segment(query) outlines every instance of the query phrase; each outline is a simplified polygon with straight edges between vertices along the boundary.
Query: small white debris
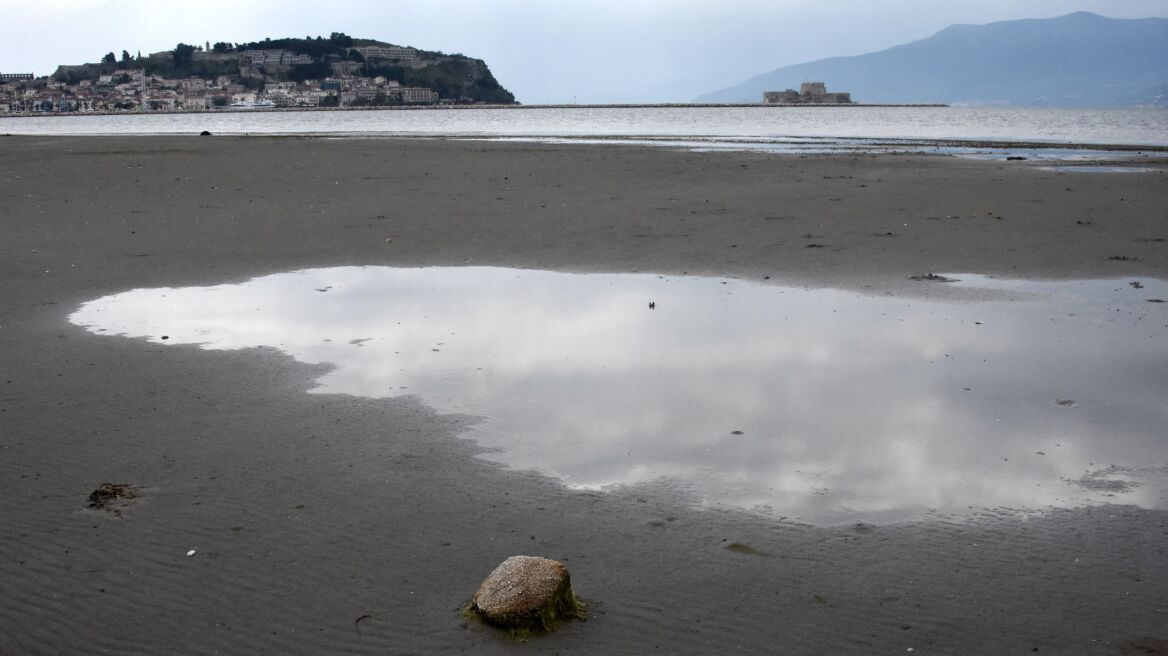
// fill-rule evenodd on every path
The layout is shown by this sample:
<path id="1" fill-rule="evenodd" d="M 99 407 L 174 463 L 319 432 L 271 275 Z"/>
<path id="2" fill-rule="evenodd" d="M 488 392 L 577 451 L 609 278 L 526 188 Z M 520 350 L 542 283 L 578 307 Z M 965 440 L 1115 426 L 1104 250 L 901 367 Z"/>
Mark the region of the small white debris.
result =
<path id="1" fill-rule="evenodd" d="M 187 550 L 186 555 L 188 557 L 193 557 L 196 553 L 196 549 L 192 549 L 188 551 Z"/>

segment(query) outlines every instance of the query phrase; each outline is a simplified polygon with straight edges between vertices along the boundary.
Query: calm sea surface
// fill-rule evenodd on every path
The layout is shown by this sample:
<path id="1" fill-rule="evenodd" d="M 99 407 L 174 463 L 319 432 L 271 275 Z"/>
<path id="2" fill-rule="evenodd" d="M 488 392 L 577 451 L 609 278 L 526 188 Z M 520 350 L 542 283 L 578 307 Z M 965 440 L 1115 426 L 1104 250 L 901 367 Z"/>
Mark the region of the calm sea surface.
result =
<path id="1" fill-rule="evenodd" d="M 179 114 L 19 117 L 0 118 L 0 133 L 31 135 L 191 134 L 206 130 L 216 134 L 285 134 L 339 136 L 415 136 L 555 140 L 563 139 L 681 144 L 691 147 L 800 149 L 862 145 L 885 140 L 941 140 L 1168 146 L 1168 109 L 946 108 L 874 107 L 834 108 L 785 108 L 761 107 L 715 107 L 462 109 L 342 111 L 268 111 Z"/>

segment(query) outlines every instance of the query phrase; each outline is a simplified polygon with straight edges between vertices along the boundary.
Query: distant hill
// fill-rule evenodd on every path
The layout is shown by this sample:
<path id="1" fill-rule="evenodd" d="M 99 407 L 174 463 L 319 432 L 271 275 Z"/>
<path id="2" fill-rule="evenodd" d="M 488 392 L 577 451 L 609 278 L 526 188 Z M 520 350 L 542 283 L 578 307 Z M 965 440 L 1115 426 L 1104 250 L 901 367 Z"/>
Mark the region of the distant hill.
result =
<path id="1" fill-rule="evenodd" d="M 52 76 L 53 80 L 75 85 L 84 80 L 95 81 L 118 70 L 143 68 L 146 74 L 175 79 L 194 77 L 210 79 L 223 75 L 250 88 L 262 88 L 266 82 L 298 82 L 350 75 L 371 78 L 381 76 L 407 86 L 433 89 L 442 97 L 461 101 L 500 104 L 515 103 L 514 96 L 499 84 L 484 61 L 464 56 L 399 46 L 375 40 L 350 37 L 342 33 L 333 33 L 329 37 L 265 39 L 261 41 L 236 44 L 221 42 L 199 46 L 180 43 L 172 50 L 153 53 L 148 56 L 132 56 L 125 50 L 119 60 L 111 52 L 102 62 L 59 66 Z M 251 55 L 257 52 L 287 53 L 296 57 L 271 57 L 261 60 Z M 367 59 L 361 52 L 369 52 L 370 46 L 393 54 Z"/>
<path id="2" fill-rule="evenodd" d="M 780 68 L 731 87 L 700 96 L 696 101 L 719 103 L 760 102 L 763 91 L 797 88 L 802 81 L 826 81 L 829 91 L 850 91 L 854 100 L 863 103 L 931 103 L 1054 106 L 1168 106 L 1168 18 L 1114 19 L 1081 12 L 1056 18 L 1007 21 L 982 25 L 953 25 L 928 38 L 878 52 L 857 56 L 832 58 Z"/>

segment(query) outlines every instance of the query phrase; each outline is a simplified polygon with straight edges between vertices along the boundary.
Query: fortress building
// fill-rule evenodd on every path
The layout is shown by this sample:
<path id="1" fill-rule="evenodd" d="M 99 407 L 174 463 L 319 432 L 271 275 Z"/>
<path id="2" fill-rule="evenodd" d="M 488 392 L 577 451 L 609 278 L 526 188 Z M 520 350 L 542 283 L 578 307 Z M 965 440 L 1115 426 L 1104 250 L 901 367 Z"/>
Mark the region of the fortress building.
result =
<path id="1" fill-rule="evenodd" d="M 784 91 L 769 91 L 763 93 L 763 104 L 852 104 L 851 93 L 843 92 L 828 93 L 824 82 L 803 82 L 798 92 L 792 89 L 788 89 Z"/>

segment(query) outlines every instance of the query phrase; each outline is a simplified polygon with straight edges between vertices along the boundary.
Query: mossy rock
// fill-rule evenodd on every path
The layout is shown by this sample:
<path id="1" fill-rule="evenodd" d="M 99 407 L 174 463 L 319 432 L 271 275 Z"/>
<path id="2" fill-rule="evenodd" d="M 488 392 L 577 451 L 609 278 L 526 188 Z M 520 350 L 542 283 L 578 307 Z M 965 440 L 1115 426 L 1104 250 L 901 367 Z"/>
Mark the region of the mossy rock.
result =
<path id="1" fill-rule="evenodd" d="M 487 623 L 519 635 L 531 633 L 536 634 L 550 632 L 568 619 L 584 619 L 584 608 L 574 595 L 568 570 L 562 563 L 545 558 L 529 556 L 513 556 L 501 563 L 481 584 L 469 608 Z"/>

